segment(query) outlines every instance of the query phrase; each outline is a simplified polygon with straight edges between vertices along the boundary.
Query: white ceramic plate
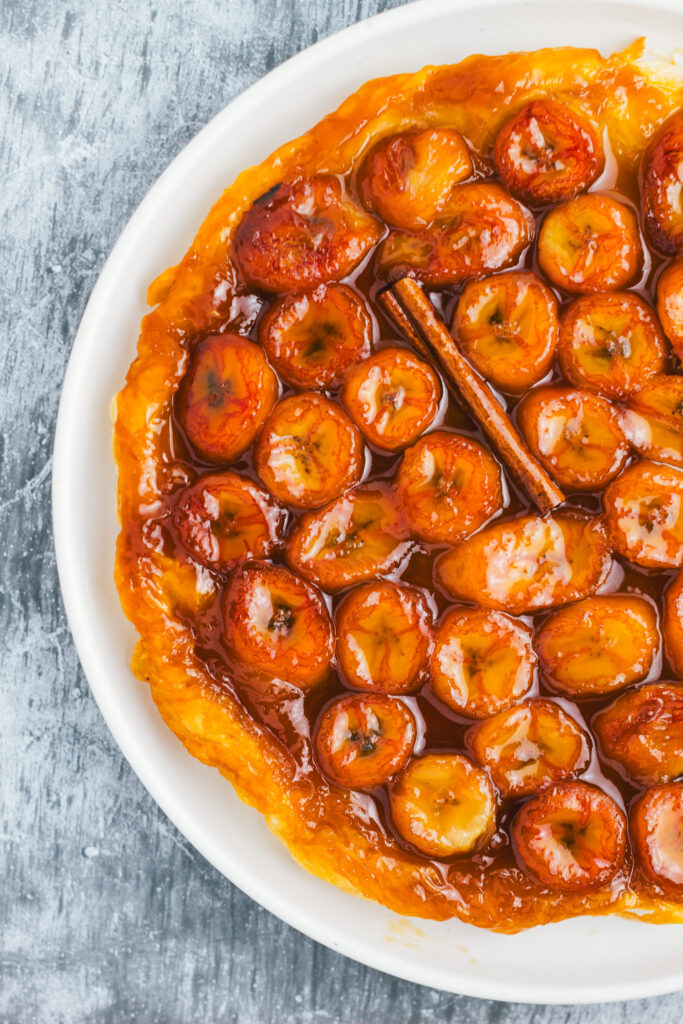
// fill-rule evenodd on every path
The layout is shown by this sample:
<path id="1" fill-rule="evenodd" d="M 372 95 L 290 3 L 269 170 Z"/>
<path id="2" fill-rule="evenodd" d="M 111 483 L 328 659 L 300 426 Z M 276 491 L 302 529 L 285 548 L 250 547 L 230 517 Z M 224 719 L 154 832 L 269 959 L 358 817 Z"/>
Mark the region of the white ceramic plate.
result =
<path id="1" fill-rule="evenodd" d="M 109 405 L 132 361 L 148 283 L 183 254 L 213 201 L 244 167 L 262 160 L 273 148 L 305 131 L 369 78 L 458 60 L 474 52 L 502 53 L 551 45 L 590 45 L 609 53 L 646 34 L 653 50 L 666 54 L 683 41 L 680 0 L 628 4 L 609 0 L 550 2 L 510 0 L 422 0 L 354 26 L 314 46 L 270 73 L 227 107 L 182 151 L 153 187 L 120 237 L 95 287 L 75 339 L 63 389 L 56 434 L 53 477 L 54 524 L 59 572 L 67 613 L 85 673 L 111 731 L 142 782 L 176 826 L 213 865 L 260 904 L 307 935 L 351 957 L 402 978 L 456 992 L 493 999 L 572 1003 L 648 996 L 683 988 L 683 926 L 654 926 L 612 918 L 584 918 L 531 930 L 513 937 L 492 934 L 457 922 L 437 923 L 400 918 L 377 905 L 342 892 L 304 872 L 268 830 L 258 814 L 241 803 L 225 780 L 192 758 L 162 722 L 145 687 L 133 677 L 129 665 L 136 635 L 122 615 L 112 578 L 117 528 Z"/>

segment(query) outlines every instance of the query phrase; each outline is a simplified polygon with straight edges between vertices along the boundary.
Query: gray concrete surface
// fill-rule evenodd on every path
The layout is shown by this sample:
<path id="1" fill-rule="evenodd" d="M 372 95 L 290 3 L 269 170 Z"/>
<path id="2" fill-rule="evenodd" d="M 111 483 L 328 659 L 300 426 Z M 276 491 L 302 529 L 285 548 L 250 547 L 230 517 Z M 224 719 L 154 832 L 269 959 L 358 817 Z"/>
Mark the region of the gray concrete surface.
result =
<path id="1" fill-rule="evenodd" d="M 640 1024 L 675 1024 L 683 1019 L 683 996 L 605 1007 L 549 1008 L 499 1004 L 452 996 L 394 980 L 353 963 L 307 940 L 258 907 L 206 864 L 158 810 L 125 763 L 98 713 L 78 662 L 61 606 L 51 539 L 49 496 L 51 444 L 60 386 L 76 326 L 98 272 L 128 217 L 165 165 L 222 105 L 279 62 L 330 32 L 396 4 L 393 0 L 93 0 L 0 0 L 0 518 L 1 750 L 0 899 L 0 1020 L 9 1024 L 218 1024 L 357 1024 L 363 1020 L 383 1024 Z"/>

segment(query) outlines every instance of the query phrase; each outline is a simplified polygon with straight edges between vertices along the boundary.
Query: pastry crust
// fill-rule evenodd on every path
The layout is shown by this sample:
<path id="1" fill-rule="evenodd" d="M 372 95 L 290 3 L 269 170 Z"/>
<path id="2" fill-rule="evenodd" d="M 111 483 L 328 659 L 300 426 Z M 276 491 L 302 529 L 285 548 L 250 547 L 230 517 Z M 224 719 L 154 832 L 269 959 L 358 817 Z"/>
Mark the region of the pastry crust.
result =
<path id="1" fill-rule="evenodd" d="M 683 921 L 681 904 L 629 888 L 630 857 L 610 885 L 586 894 L 541 888 L 516 866 L 486 873 L 469 862 L 430 862 L 383 829 L 375 817 L 370 796 L 334 787 L 316 770 L 301 770 L 311 751 L 311 737 L 299 734 L 293 744 L 282 731 L 265 729 L 250 712 L 252 691 L 238 692 L 199 653 L 192 622 L 199 613 L 211 615 L 218 606 L 222 581 L 205 568 L 164 553 L 159 542 L 159 518 L 169 495 L 190 479 L 185 462 L 174 454 L 170 436 L 173 398 L 188 367 L 187 340 L 227 323 L 246 334 L 254 308 L 240 299 L 239 279 L 230 259 L 230 243 L 241 217 L 256 199 L 285 179 L 315 173 L 348 175 L 379 138 L 409 128 L 445 125 L 459 129 L 477 154 L 491 155 L 498 128 L 526 102 L 542 94 L 578 107 L 606 133 L 623 175 L 635 181 L 636 163 L 653 132 L 683 101 L 683 85 L 670 65 L 647 63 L 641 42 L 606 59 L 589 49 L 555 49 L 496 57 L 474 56 L 455 66 L 437 67 L 368 82 L 305 135 L 281 147 L 259 166 L 246 169 L 212 207 L 180 265 L 168 269 L 149 287 L 148 300 L 153 309 L 143 320 L 137 355 L 115 404 L 114 452 L 119 474 L 118 508 L 121 525 L 116 561 L 116 580 L 124 611 L 140 635 L 133 661 L 133 672 L 148 684 L 163 719 L 196 758 L 219 769 L 243 800 L 257 809 L 299 862 L 313 873 L 349 891 L 376 900 L 399 913 L 438 919 L 451 917 L 506 932 L 582 913 L 635 913 L 652 921 Z M 304 708 L 302 692 L 284 687 L 294 716 Z"/>

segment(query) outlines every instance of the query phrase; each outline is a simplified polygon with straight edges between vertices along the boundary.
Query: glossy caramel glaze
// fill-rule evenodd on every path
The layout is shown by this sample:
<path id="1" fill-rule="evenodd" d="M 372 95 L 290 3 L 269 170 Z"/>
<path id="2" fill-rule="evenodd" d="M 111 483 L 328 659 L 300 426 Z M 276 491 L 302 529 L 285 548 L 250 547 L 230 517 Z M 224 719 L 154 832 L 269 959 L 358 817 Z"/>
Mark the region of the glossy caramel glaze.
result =
<path id="1" fill-rule="evenodd" d="M 476 774 L 486 806 L 476 843 L 469 852 L 432 859 L 393 825 L 390 806 L 406 806 L 397 778 L 370 790 L 335 786 L 316 757 L 315 738 L 322 718 L 349 690 L 335 659 L 319 682 L 317 661 L 304 687 L 269 676 L 235 659 L 229 648 L 224 616 L 232 615 L 231 576 L 207 556 L 194 558 L 178 507 L 202 476 L 228 470 L 197 454 L 184 431 L 176 399 L 198 344 L 221 333 L 238 334 L 258 344 L 260 323 L 273 305 L 272 297 L 248 287 L 268 265 L 269 251 L 261 246 L 258 266 L 243 259 L 241 271 L 232 241 L 243 217 L 257 199 L 284 182 L 323 172 L 361 204 L 359 170 L 374 145 L 394 134 L 443 126 L 461 132 L 469 144 L 475 180 L 494 179 L 493 147 L 499 129 L 517 110 L 542 95 L 573 106 L 597 125 L 605 152 L 605 168 L 591 187 L 635 211 L 642 226 L 638 184 L 640 155 L 662 122 L 683 104 L 683 86 L 668 63 L 648 64 L 638 43 L 606 59 L 593 50 L 559 49 L 495 57 L 473 56 L 462 63 L 369 82 L 312 130 L 238 177 L 210 211 L 187 255 L 152 284 L 136 357 L 116 402 L 115 455 L 119 471 L 118 503 L 121 527 L 115 576 L 124 610 L 140 633 L 132 667 L 148 683 L 163 718 L 195 757 L 219 769 L 308 869 L 339 886 L 377 900 L 400 913 L 442 919 L 453 917 L 505 933 L 583 913 L 634 913 L 656 921 L 683 920 L 681 896 L 639 867 L 630 837 L 620 842 L 613 869 L 585 886 L 547 884 L 515 846 L 512 823 L 526 799 L 495 792 L 496 822 L 491 828 L 487 775 L 473 764 L 472 721 L 439 702 L 427 680 L 403 699 L 415 721 L 414 754 L 457 755 L 465 773 Z M 540 662 L 524 701 L 540 697 L 555 702 L 587 735 L 585 759 L 579 760 L 581 779 L 614 798 L 620 823 L 645 790 L 618 763 L 603 756 L 590 728 L 593 716 L 611 703 L 614 695 L 561 696 Z M 436 626 L 456 603 L 436 581 L 434 563 L 449 547 L 419 540 L 398 522 L 381 574 L 421 589 Z M 599 578 L 600 593 L 637 593 L 661 614 L 662 598 L 672 571 L 641 568 L 616 557 Z M 390 345 L 410 347 L 383 315 L 375 296 L 386 281 L 379 278 L 375 248 L 342 283 L 365 298 L 372 315 L 375 352 Z M 403 456 L 365 444 L 364 482 L 383 495 L 390 492 Z M 441 404 L 429 429 L 457 430 L 489 448 L 479 431 L 449 395 L 443 380 Z M 282 519 L 271 520 L 267 559 L 282 567 L 285 541 L 309 512 L 290 508 Z M 644 248 L 643 268 L 630 286 L 653 306 L 658 276 L 669 262 Z M 485 514 L 510 519 L 531 511 L 508 480 L 502 513 L 494 502 Z M 566 507 L 600 517 L 602 493 L 569 490 Z M 433 296 L 450 324 L 464 280 Z M 388 228 L 365 217 L 358 252 L 387 237 Z M 661 645 L 646 681 L 678 678 Z M 354 251 L 352 240 L 339 252 L 327 252 L 324 271 L 329 281 Z M 258 484 L 251 446 L 228 469 Z M 323 596 L 333 618 L 349 587 L 342 583 Z M 539 273 L 535 243 L 511 267 Z M 520 619 L 537 631 L 549 614 L 543 609 Z M 574 295 L 554 288 L 561 316 Z M 541 383 L 565 383 L 557 364 Z M 335 378 L 324 393 L 339 402 L 340 382 Z M 244 542 L 229 537 L 228 550 L 254 543 L 251 533 Z M 280 377 L 280 397 L 297 392 Z M 518 396 L 503 396 L 513 417 Z M 668 345 L 666 370 L 678 369 Z M 536 231 L 546 210 L 535 207 Z M 293 267 L 278 268 L 281 282 Z M 331 650 L 319 657 L 321 673 Z M 336 203 L 337 184 L 327 190 Z"/>

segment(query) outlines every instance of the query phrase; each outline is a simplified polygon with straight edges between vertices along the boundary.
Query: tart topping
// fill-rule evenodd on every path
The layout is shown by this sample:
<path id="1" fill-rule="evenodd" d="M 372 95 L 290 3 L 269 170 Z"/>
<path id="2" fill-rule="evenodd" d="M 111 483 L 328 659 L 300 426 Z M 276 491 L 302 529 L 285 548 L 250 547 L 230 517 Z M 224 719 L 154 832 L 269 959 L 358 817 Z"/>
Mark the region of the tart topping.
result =
<path id="1" fill-rule="evenodd" d="M 679 111 L 663 125 L 654 138 L 643 159 L 643 199 L 648 233 L 655 247 L 665 254 L 675 254 L 683 248 L 683 112 Z"/>
<path id="2" fill-rule="evenodd" d="M 359 487 L 318 512 L 306 515 L 291 535 L 287 547 L 287 559 L 294 569 L 326 590 L 334 591 L 396 569 L 412 547 L 404 521 L 391 495 L 381 485 Z"/>
<path id="3" fill-rule="evenodd" d="M 317 590 L 286 569 L 266 563 L 252 563 L 235 572 L 224 597 L 224 621 L 226 642 L 231 653 L 238 662 L 271 676 L 305 689 L 319 682 L 326 673 L 334 652 L 334 636 L 331 622 L 323 599 Z"/>
<path id="4" fill-rule="evenodd" d="M 642 866 L 651 879 L 675 896 L 683 895 L 683 781 L 652 787 L 636 803 L 630 813 L 631 834 Z"/>
<path id="5" fill-rule="evenodd" d="M 683 679 L 683 571 L 679 571 L 665 593 L 662 622 L 666 652 L 677 676 Z"/>
<path id="6" fill-rule="evenodd" d="M 571 382 L 612 399 L 622 399 L 631 396 L 652 376 L 663 371 L 666 364 L 666 345 L 653 310 L 635 294 L 615 292 L 583 297 L 573 301 L 561 319 L 558 353 L 563 373 Z"/>
<path id="7" fill-rule="evenodd" d="M 604 885 L 611 880 L 623 863 L 626 847 L 626 827 L 623 813 L 611 798 L 595 786 L 576 781 L 556 784 L 533 797 L 522 807 L 513 824 L 512 831 L 518 854 L 526 868 L 545 885 L 557 890 L 580 891 Z"/>
<path id="8" fill-rule="evenodd" d="M 437 574 L 441 583 L 452 596 L 488 607 L 519 614 L 569 603 L 593 594 L 606 578 L 612 565 L 603 527 L 598 520 L 575 513 L 560 513 L 552 517 L 524 516 L 513 520 L 490 525 L 474 536 L 460 543 L 438 561 Z"/>
<path id="9" fill-rule="evenodd" d="M 252 558 L 263 558 L 269 555 L 278 541 L 285 514 L 260 487 L 232 472 L 204 476 L 183 492 L 172 514 L 172 520 L 188 553 L 197 561 L 212 570 L 226 570 L 245 560 Z"/>
<path id="10" fill-rule="evenodd" d="M 632 595 L 595 596 L 552 614 L 543 624 L 537 636 L 536 646 L 546 673 L 559 690 L 576 697 L 604 694 L 645 678 L 650 670 L 659 647 L 656 612 L 646 600 Z"/>
<path id="11" fill-rule="evenodd" d="M 670 342 L 675 353 L 679 360 L 683 360 L 683 258 L 678 258 L 669 264 L 658 279 L 657 286 L 657 312 L 664 331 Z"/>
<path id="12" fill-rule="evenodd" d="M 557 303 L 552 292 L 532 273 L 515 271 L 467 283 L 459 300 L 452 327 L 453 334 L 464 354 L 480 373 L 497 388 L 515 394 L 521 393 L 544 377 L 551 368 L 558 335 Z"/>
<path id="13" fill-rule="evenodd" d="M 560 202 L 571 198 L 589 187 L 601 171 L 604 163 L 601 145 L 595 129 L 585 116 L 556 101 L 545 99 L 536 99 L 519 110 L 501 129 L 496 139 L 494 153 L 497 168 L 502 179 L 512 193 L 527 202 L 537 205 Z"/>
<path id="14" fill-rule="evenodd" d="M 541 269 L 554 285 L 570 293 L 594 293 L 622 288 L 631 283 L 641 269 L 643 257 L 636 217 L 630 208 L 606 196 L 595 194 L 584 194 L 552 210 L 546 215 L 539 234 L 538 245 L 538 258 Z"/>
<path id="15" fill-rule="evenodd" d="M 398 694 L 412 692 L 422 683 L 426 674 L 431 644 L 430 626 L 431 615 L 422 594 L 414 588 L 380 580 L 354 589 L 342 602 L 337 613 L 337 656 L 345 676 L 350 685 L 361 690 Z"/>
<path id="16" fill-rule="evenodd" d="M 388 225 L 408 230 L 419 229 L 430 224 L 444 207 L 455 185 L 472 175 L 472 162 L 466 145 L 460 133 L 450 128 L 434 128 L 392 136 L 379 142 L 367 157 L 359 176 L 360 193 L 365 205 L 377 212 Z"/>
<path id="17" fill-rule="evenodd" d="M 623 421 L 624 429 L 632 445 L 643 455 L 650 458 L 683 466 L 683 376 L 660 374 L 646 380 L 640 390 L 630 399 Z"/>
<path id="18" fill-rule="evenodd" d="M 481 444 L 466 437 L 437 430 L 427 435 L 406 451 L 399 470 L 397 484 L 400 501 L 411 533 L 422 540 L 434 543 L 452 543 L 462 539 L 481 526 L 504 506 L 500 470 L 497 463 Z"/>
<path id="19" fill-rule="evenodd" d="M 628 467 L 607 489 L 604 496 L 605 518 L 609 541 L 613 549 L 629 561 L 645 567 L 678 567 L 683 565 L 683 470 L 651 462 L 642 461 Z"/>
<path id="20" fill-rule="evenodd" d="M 265 425 L 255 449 L 255 467 L 261 479 L 276 498 L 296 508 L 313 508 L 326 504 L 359 480 L 363 466 L 363 445 L 357 430 L 339 406 L 318 394 L 310 393 L 286 398 L 278 404 Z"/>
<path id="21" fill-rule="evenodd" d="M 517 411 L 519 425 L 530 448 L 561 486 L 570 489 L 591 489 L 603 486 L 621 471 L 629 454 L 629 447 L 616 410 L 604 399 L 587 391 L 561 386 L 548 386 L 532 390 L 522 401 Z"/>
<path id="22" fill-rule="evenodd" d="M 621 763 L 633 780 L 644 785 L 672 780 L 683 773 L 683 686 L 661 682 L 641 685 L 622 694 L 594 717 L 593 724 L 605 755 Z"/>
<path id="23" fill-rule="evenodd" d="M 430 686 L 436 697 L 453 710 L 468 717 L 482 718 L 508 707 L 526 693 L 532 685 L 536 658 L 532 645 L 532 631 L 526 624 L 501 612 L 479 608 L 458 608 L 451 611 L 438 628 L 430 671 Z"/>
<path id="24" fill-rule="evenodd" d="M 305 291 L 348 275 L 379 240 L 382 233 L 382 225 L 343 193 L 339 179 L 331 175 L 320 175 L 283 183 L 257 200 L 245 214 L 236 231 L 233 246 L 233 256 L 245 283 L 258 291 L 277 293 Z"/>
<path id="25" fill-rule="evenodd" d="M 486 844 L 495 830 L 496 806 L 493 787 L 487 774 L 462 754 L 427 754 L 411 761 L 390 791 L 391 814 L 395 827 L 403 838 L 424 853 L 436 857 L 446 857 L 465 854 Z"/>
<path id="26" fill-rule="evenodd" d="M 278 392 L 277 380 L 259 347 L 240 335 L 218 333 L 199 342 L 193 351 L 188 372 L 178 393 L 178 415 L 187 437 L 202 459 L 216 463 L 227 463 L 235 460 L 251 445 L 275 403 Z"/>
<path id="27" fill-rule="evenodd" d="M 503 796 L 516 796 L 535 793 L 550 783 L 559 781 L 580 773 L 587 767 L 590 749 L 587 735 L 575 720 L 557 704 L 549 700 L 531 699 L 516 707 L 511 707 L 477 724 L 472 731 L 470 741 L 473 757 L 488 769 L 494 782 Z"/>
<path id="28" fill-rule="evenodd" d="M 259 340 L 273 365 L 283 380 L 295 387 L 304 388 L 322 388 L 337 384 L 349 367 L 368 356 L 371 350 L 372 322 L 364 302 L 351 288 L 340 284 L 320 285 L 316 290 L 302 295 L 285 297 L 273 303 L 259 323 Z"/>
<path id="29" fill-rule="evenodd" d="M 412 753 L 416 735 L 415 720 L 409 708 L 400 700 L 385 695 L 363 695 L 359 694 L 341 698 L 329 706 L 322 716 L 315 739 L 316 755 L 323 770 L 337 785 L 352 789 L 372 789 L 382 784 L 405 766 Z"/>
<path id="30" fill-rule="evenodd" d="M 448 202 L 431 227 L 416 232 L 392 231 L 378 250 L 378 269 L 382 277 L 392 280 L 408 275 L 416 277 L 429 286 L 441 287 L 461 281 L 468 277 L 506 268 L 514 263 L 533 238 L 534 222 L 529 212 L 498 185 L 489 181 L 456 186 Z"/>
<path id="31" fill-rule="evenodd" d="M 353 368 L 346 376 L 341 395 L 343 403 L 369 443 L 382 450 L 395 451 L 414 441 L 432 422 L 437 412 L 441 395 L 441 386 L 437 376 L 430 366 L 406 349 L 391 347 L 382 349 L 369 359 Z"/>

